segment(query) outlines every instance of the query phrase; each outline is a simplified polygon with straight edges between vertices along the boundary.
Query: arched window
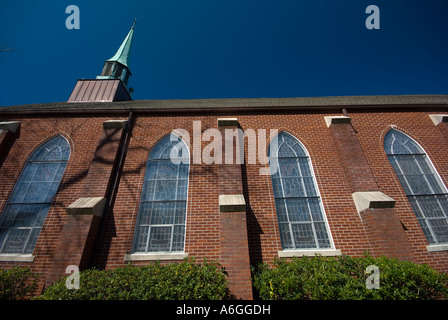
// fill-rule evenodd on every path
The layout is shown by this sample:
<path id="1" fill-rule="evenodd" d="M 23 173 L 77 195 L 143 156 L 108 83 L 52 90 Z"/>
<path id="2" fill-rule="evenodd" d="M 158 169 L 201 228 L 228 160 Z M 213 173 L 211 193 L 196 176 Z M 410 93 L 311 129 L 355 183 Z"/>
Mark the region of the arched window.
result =
<path id="1" fill-rule="evenodd" d="M 70 154 L 70 146 L 67 140 L 63 136 L 58 135 L 39 146 L 29 157 L 7 202 L 0 217 L 0 253 L 7 254 L 32 254 L 40 232 L 45 220 L 53 199 L 56 193 L 66 167 Z"/>
<path id="2" fill-rule="evenodd" d="M 386 135 L 384 141 L 384 147 L 389 160 L 414 211 L 428 241 L 431 244 L 448 243 L 448 192 L 427 155 L 423 149 L 410 137 L 396 130 L 390 130 Z"/>
<path id="3" fill-rule="evenodd" d="M 285 132 L 280 132 L 270 145 L 268 153 L 271 173 L 271 178 L 273 187 L 282 246 L 283 249 L 316 249 L 331 248 L 331 244 L 328 229 L 319 194 L 308 154 L 305 148 L 296 138 Z"/>
<path id="4" fill-rule="evenodd" d="M 132 249 L 132 253 L 165 252 L 182 252 L 184 248 L 186 216 L 187 199 L 189 168 L 189 153 L 186 145 L 176 134 L 170 134 L 161 139 L 152 149 L 148 158 L 134 236 Z"/>

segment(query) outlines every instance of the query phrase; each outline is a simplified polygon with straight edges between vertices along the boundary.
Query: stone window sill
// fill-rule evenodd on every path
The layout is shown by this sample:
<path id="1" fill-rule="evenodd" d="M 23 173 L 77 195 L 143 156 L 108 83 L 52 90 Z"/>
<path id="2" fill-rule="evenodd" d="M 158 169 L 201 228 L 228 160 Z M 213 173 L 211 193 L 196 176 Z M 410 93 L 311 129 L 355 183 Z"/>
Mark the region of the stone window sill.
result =
<path id="1" fill-rule="evenodd" d="M 448 244 L 440 244 L 438 245 L 429 245 L 426 247 L 429 253 L 430 252 L 447 251 L 448 251 Z"/>
<path id="2" fill-rule="evenodd" d="M 183 259 L 188 257 L 188 253 L 137 253 L 135 254 L 126 254 L 124 258 L 125 263 L 126 262 L 135 261 L 147 261 L 168 260 L 183 260 Z"/>
<path id="3" fill-rule="evenodd" d="M 342 255 L 341 250 L 333 249 L 312 249 L 310 250 L 288 250 L 278 251 L 278 255 L 281 259 L 282 257 L 286 258 L 291 257 L 314 256 L 316 255 L 327 256 L 338 256 Z"/>
<path id="4" fill-rule="evenodd" d="M 0 254 L 0 262 L 33 262 L 36 256 L 30 255 L 12 254 Z"/>

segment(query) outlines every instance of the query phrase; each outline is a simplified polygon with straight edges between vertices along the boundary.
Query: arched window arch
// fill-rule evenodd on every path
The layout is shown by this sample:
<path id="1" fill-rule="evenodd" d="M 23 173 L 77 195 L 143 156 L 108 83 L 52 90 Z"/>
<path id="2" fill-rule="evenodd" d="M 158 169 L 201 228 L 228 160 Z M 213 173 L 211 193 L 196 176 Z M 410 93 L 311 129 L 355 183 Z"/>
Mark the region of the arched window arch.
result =
<path id="1" fill-rule="evenodd" d="M 132 253 L 169 252 L 180 252 L 184 251 L 187 198 L 189 170 L 189 153 L 186 144 L 176 135 L 171 133 L 160 140 L 152 149 L 148 158 L 134 236 L 132 248 Z"/>
<path id="2" fill-rule="evenodd" d="M 281 239 L 283 249 L 327 249 L 332 247 L 326 219 L 309 157 L 305 148 L 296 138 L 282 130 L 270 144 L 268 152 L 274 195 Z"/>
<path id="3" fill-rule="evenodd" d="M 59 135 L 48 140 L 42 144 L 30 155 L 6 204 L 0 217 L 0 254 L 32 254 L 39 235 L 54 197 L 57 191 L 68 161 L 70 156 L 70 144 L 63 136 Z"/>
<path id="4" fill-rule="evenodd" d="M 384 148 L 390 162 L 413 209 L 428 241 L 431 244 L 448 243 L 448 193 L 446 188 L 429 158 L 421 146 L 410 137 L 400 131 L 392 129 L 386 135 L 384 141 Z"/>

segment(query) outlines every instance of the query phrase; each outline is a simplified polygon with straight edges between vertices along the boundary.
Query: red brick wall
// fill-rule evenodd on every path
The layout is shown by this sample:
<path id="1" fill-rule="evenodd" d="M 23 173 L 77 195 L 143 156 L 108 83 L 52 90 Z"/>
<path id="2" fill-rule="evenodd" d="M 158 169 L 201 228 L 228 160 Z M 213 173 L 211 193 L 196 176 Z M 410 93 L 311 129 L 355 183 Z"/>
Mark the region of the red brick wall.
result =
<path id="1" fill-rule="evenodd" d="M 438 124 L 437 127 L 441 132 L 447 141 L 448 141 L 448 122 L 442 122 Z"/>
<path id="2" fill-rule="evenodd" d="M 50 270 L 45 280 L 46 285 L 49 285 L 53 283 L 59 278 L 63 276 L 68 265 L 75 265 L 81 270 L 86 270 L 89 266 L 90 260 L 90 256 L 93 250 L 93 247 L 100 221 L 100 217 L 93 215 L 73 215 L 69 214 L 61 231 L 62 235 L 59 238 L 54 249 L 51 262 L 47 265 Z"/>
<path id="3" fill-rule="evenodd" d="M 392 112 L 388 113 L 351 113 L 352 122 L 358 133 L 358 137 L 380 189 L 384 193 L 396 200 L 396 214 L 407 229 L 405 233 L 418 263 L 427 263 L 440 270 L 448 271 L 448 251 L 436 252 L 429 253 L 426 248 L 428 244 L 414 213 L 387 157 L 383 148 L 383 139 L 392 124 L 397 129 L 409 135 L 423 147 L 431 160 L 446 186 L 448 185 L 448 142 L 443 136 L 440 131 L 432 122 L 427 113 L 421 112 L 397 113 Z"/>
<path id="4" fill-rule="evenodd" d="M 370 243 L 370 253 L 374 256 L 379 256 L 383 255 L 395 257 L 405 260 L 415 261 L 411 252 L 409 243 L 405 234 L 403 225 L 399 219 L 394 208 L 380 208 L 370 209 L 371 208 L 358 212 Z M 357 136 L 357 132 L 351 123 L 329 125 L 329 129 L 331 133 L 347 178 L 350 184 L 352 192 L 367 192 L 371 191 L 378 192 L 379 190 L 376 180 L 371 170 L 363 150 Z"/>
<path id="5" fill-rule="evenodd" d="M 409 242 L 403 229 L 403 225 L 399 221 L 396 216 L 396 210 L 393 208 L 380 208 L 370 209 L 371 208 L 361 211 L 360 215 L 364 223 L 365 229 L 371 245 L 370 254 L 375 257 L 384 256 L 395 257 L 401 259 L 415 262 Z"/>
<path id="6" fill-rule="evenodd" d="M 248 299 L 252 299 L 252 293 L 250 263 L 246 215 L 246 208 L 233 212 L 219 212 L 220 218 L 220 261 L 225 269 L 229 285 L 229 289 L 237 298 Z M 220 195 L 243 195 L 243 181 L 241 157 L 237 152 L 239 137 L 243 135 L 242 131 L 235 125 L 230 126 L 224 125 L 219 125 L 219 129 L 222 136 L 222 163 L 218 167 L 218 183 L 220 187 Z M 236 138 L 230 135 L 226 136 L 226 130 L 236 132 Z M 227 146 L 231 138 L 233 147 L 231 152 Z M 233 158 L 230 155 L 232 151 Z"/>
<path id="7" fill-rule="evenodd" d="M 193 120 L 201 121 L 203 131 L 208 128 L 217 128 L 217 117 L 237 117 L 243 130 L 271 129 L 286 130 L 300 140 L 309 152 L 335 248 L 345 254 L 360 256 L 366 251 L 376 252 L 378 248 L 372 248 L 370 238 L 374 232 L 365 228 L 356 209 L 352 197 L 353 184 L 348 181 L 340 155 L 324 119 L 330 113 L 274 114 L 223 114 L 197 115 L 189 114 L 150 116 L 137 116 L 135 122 L 114 207 L 108 219 L 98 261 L 98 267 L 112 268 L 125 265 L 124 258 L 130 251 L 148 154 L 158 140 L 176 128 L 186 129 L 191 135 L 190 154 L 193 155 Z M 33 270 L 45 274 L 52 271 L 51 262 L 66 219 L 65 208 L 82 195 L 86 176 L 99 140 L 103 131 L 102 123 L 115 117 L 81 117 L 71 116 L 56 118 L 28 118 L 6 119 L 22 121 L 20 135 L 9 148 L 7 156 L 0 168 L 0 211 L 4 205 L 28 156 L 40 143 L 57 134 L 63 134 L 71 143 L 72 153 L 56 197 L 34 251 L 35 259 L 33 263 L 0 262 L 0 268 L 6 268 L 16 264 L 31 266 Z M 448 251 L 428 253 L 426 239 L 385 154 L 382 143 L 385 134 L 391 125 L 411 136 L 425 149 L 446 185 L 448 184 L 448 141 L 441 130 L 435 126 L 425 112 L 352 113 L 348 110 L 358 140 L 379 190 L 396 200 L 395 214 L 407 229 L 405 233 L 413 257 L 420 263 L 426 263 L 440 270 L 448 271 Z M 191 159 L 187 209 L 187 217 L 185 251 L 198 262 L 209 260 L 219 260 L 221 255 L 219 202 L 218 165 L 195 164 Z M 246 163 L 243 167 L 243 188 L 247 203 L 246 221 L 251 264 L 263 261 L 270 263 L 277 256 L 281 246 L 270 176 L 259 175 L 260 165 Z M 244 158 L 248 160 L 248 149 L 246 145 Z M 137 266 L 151 262 L 132 262 Z M 202 141 L 202 148 L 210 143 Z"/>
<path id="8" fill-rule="evenodd" d="M 220 212 L 220 218 L 221 222 L 220 239 L 221 251 L 220 260 L 225 270 L 229 284 L 229 289 L 237 298 L 247 300 L 252 298 L 251 273 L 248 246 L 248 241 L 246 225 L 246 212 Z"/>
<path id="9" fill-rule="evenodd" d="M 189 131 L 191 138 L 190 156 L 193 154 L 193 121 L 201 119 L 202 131 L 208 128 L 217 128 L 217 121 L 215 117 L 171 117 L 137 117 L 135 123 L 121 178 L 119 189 L 114 208 L 107 225 L 100 257 L 99 264 L 108 268 L 124 265 L 124 255 L 130 252 L 141 193 L 147 158 L 151 149 L 161 138 L 170 133 L 175 129 L 181 128 Z M 219 187 L 217 183 L 218 171 L 218 165 L 194 164 L 191 158 L 190 163 L 189 187 L 188 194 L 185 251 L 189 253 L 191 257 L 195 257 L 198 262 L 202 262 L 204 258 L 208 260 L 219 260 L 220 254 L 220 247 L 219 230 L 220 226 L 219 207 Z M 135 266 L 150 263 L 151 262 L 134 262 Z M 202 147 L 206 146 L 208 142 L 202 142 Z"/>
<path id="10" fill-rule="evenodd" d="M 42 274 L 42 280 L 56 270 L 53 261 L 55 249 L 60 243 L 62 230 L 67 218 L 65 208 L 81 196 L 86 176 L 93 158 L 96 147 L 103 131 L 103 122 L 111 118 L 91 117 L 71 117 L 45 118 L 24 118 L 18 119 L 21 123 L 20 134 L 8 148 L 4 149 L 2 144 L 1 154 L 8 153 L 0 168 L 0 210 L 2 210 L 29 155 L 42 143 L 55 135 L 62 134 L 69 141 L 71 148 L 71 155 L 52 206 L 49 211 L 46 220 L 39 237 L 33 254 L 35 258 L 33 263 L 5 262 L 0 262 L 0 268 L 7 268 L 17 265 L 29 266 L 34 271 Z M 59 270 L 66 269 L 59 265 Z"/>
<path id="11" fill-rule="evenodd" d="M 351 124 L 347 123 L 348 124 L 334 124 L 329 127 L 331 133 L 343 167 L 353 192 L 372 191 L 377 191 L 378 187 L 366 159 L 362 148 L 359 143 L 356 132 Z"/>
<path id="12" fill-rule="evenodd" d="M 362 255 L 364 250 L 369 250 L 369 244 L 351 196 L 351 187 L 345 176 L 337 150 L 334 145 L 330 132 L 325 123 L 324 118 L 327 114 L 287 114 L 285 115 L 270 115 L 238 117 L 243 128 L 259 128 L 285 130 L 293 135 L 303 143 L 309 153 L 332 236 L 336 249 L 341 249 L 343 253 L 355 255 Z M 252 262 L 258 262 L 262 261 L 271 262 L 281 249 L 272 185 L 270 176 L 259 176 L 259 165 L 246 165 L 248 190 L 251 211 L 248 219 L 251 226 L 249 233 L 252 240 L 253 250 Z"/>

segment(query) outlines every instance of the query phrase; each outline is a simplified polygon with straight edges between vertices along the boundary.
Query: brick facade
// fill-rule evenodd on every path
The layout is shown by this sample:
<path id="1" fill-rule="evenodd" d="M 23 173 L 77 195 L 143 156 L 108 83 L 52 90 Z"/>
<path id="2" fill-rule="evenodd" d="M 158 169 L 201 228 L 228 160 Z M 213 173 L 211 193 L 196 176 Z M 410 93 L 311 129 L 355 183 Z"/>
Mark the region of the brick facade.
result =
<path id="1" fill-rule="evenodd" d="M 185 110 L 174 112 L 134 112 L 133 119 L 129 125 L 129 142 L 124 141 L 123 129 L 104 129 L 103 123 L 109 120 L 128 120 L 127 104 L 122 111 L 84 114 L 79 112 L 28 114 L 0 112 L 0 121 L 21 121 L 20 129 L 17 133 L 1 132 L 0 138 L 0 210 L 2 210 L 28 157 L 34 149 L 47 139 L 58 134 L 64 135 L 71 144 L 71 155 L 62 180 L 34 250 L 32 262 L 7 261 L 0 256 L 0 268 L 9 268 L 15 265 L 29 266 L 34 271 L 44 274 L 49 283 L 63 274 L 66 266 L 76 264 L 83 268 L 94 265 L 99 268 L 112 268 L 126 265 L 124 256 L 130 253 L 147 160 L 151 148 L 164 136 L 179 128 L 187 130 L 190 135 L 190 156 L 198 155 L 210 142 L 200 140 L 201 148 L 195 148 L 193 140 L 195 121 L 200 121 L 202 134 L 208 128 L 218 129 L 218 118 L 236 118 L 243 131 L 265 129 L 285 130 L 301 141 L 309 153 L 335 249 L 352 256 L 362 256 L 365 250 L 376 256 L 386 255 L 428 264 L 438 270 L 448 271 L 448 251 L 427 251 L 428 243 L 384 151 L 383 138 L 392 126 L 412 137 L 424 148 L 445 185 L 448 185 L 448 140 L 446 123 L 434 124 L 429 115 L 446 111 L 445 104 L 431 108 L 411 110 L 401 108 L 384 110 L 347 108 L 351 123 L 327 126 L 325 116 L 342 116 L 342 112 L 331 108 L 287 110 L 229 110 L 227 106 L 218 111 L 189 112 Z M 250 266 L 262 262 L 270 263 L 282 251 L 271 179 L 269 175 L 260 175 L 260 168 L 268 168 L 268 164 L 248 163 L 249 151 L 246 143 L 244 165 L 208 164 L 190 162 L 185 251 L 199 263 L 205 259 L 220 261 L 226 269 L 231 287 L 237 297 L 250 299 L 252 295 L 250 284 Z M 95 215 L 71 215 L 65 210 L 80 197 L 112 198 L 110 211 L 100 217 Z M 352 195 L 355 191 L 379 191 L 396 200 L 394 208 L 368 209 L 358 213 Z M 247 210 L 238 212 L 220 212 L 219 197 L 223 194 L 243 194 Z M 117 156 L 122 148 L 126 149 L 116 188 L 110 182 L 116 167 Z M 153 261 L 131 261 L 135 265 L 145 265 Z M 266 140 L 266 150 L 269 143 L 269 136 Z"/>

